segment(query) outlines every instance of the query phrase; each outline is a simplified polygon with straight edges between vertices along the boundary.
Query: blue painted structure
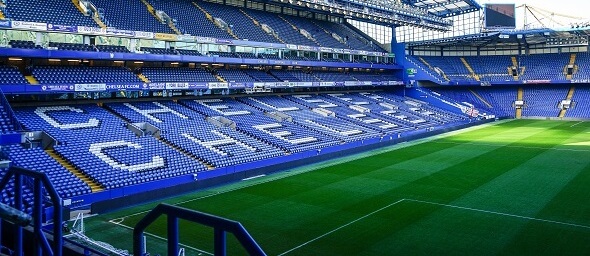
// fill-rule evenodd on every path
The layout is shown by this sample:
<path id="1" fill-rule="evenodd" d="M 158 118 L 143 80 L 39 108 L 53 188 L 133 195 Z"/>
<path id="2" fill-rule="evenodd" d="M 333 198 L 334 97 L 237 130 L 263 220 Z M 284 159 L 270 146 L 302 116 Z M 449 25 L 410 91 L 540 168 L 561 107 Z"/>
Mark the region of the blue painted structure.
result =
<path id="1" fill-rule="evenodd" d="M 214 255 L 219 256 L 223 256 L 227 255 L 226 248 L 227 247 L 226 234 L 228 232 L 233 234 L 244 248 L 249 255 L 258 256 L 265 256 L 266 254 L 260 246 L 255 241 L 242 225 L 238 222 L 212 215 L 192 210 L 166 204 L 159 204 L 137 223 L 133 230 L 133 255 L 145 255 L 143 251 L 144 245 L 143 234 L 146 228 L 158 218 L 163 215 L 167 215 L 167 255 L 178 255 L 179 249 L 179 225 L 178 220 L 181 219 L 197 223 L 214 228 Z"/>
<path id="2" fill-rule="evenodd" d="M 12 207 L 22 212 L 23 186 L 23 179 L 28 178 L 33 179 L 34 186 L 33 190 L 34 194 L 34 203 L 33 212 L 34 224 L 33 222 L 35 240 L 38 241 L 34 246 L 34 255 L 62 255 L 63 250 L 62 229 L 61 225 L 62 221 L 62 199 L 52 185 L 48 177 L 45 173 L 14 167 L 10 167 L 0 182 L 0 191 L 5 189 L 12 178 L 14 178 L 14 204 Z M 53 237 L 53 243 L 50 243 L 43 229 L 42 223 L 44 215 L 44 209 L 43 202 L 45 197 L 44 190 L 50 196 L 52 205 Z M 19 256 L 24 255 L 23 232 L 23 227 L 17 226 L 14 229 L 14 255 Z"/>

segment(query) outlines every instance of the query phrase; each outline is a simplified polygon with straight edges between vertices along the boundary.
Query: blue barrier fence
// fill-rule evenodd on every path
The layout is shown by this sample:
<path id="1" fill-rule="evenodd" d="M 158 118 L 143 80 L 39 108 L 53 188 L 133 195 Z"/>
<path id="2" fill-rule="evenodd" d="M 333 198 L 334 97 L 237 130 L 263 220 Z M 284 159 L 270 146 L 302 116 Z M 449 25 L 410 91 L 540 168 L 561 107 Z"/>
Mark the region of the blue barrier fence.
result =
<path id="1" fill-rule="evenodd" d="M 179 249 L 179 231 L 178 220 L 182 219 L 208 226 L 214 228 L 214 255 L 219 256 L 223 256 L 227 255 L 226 249 L 227 249 L 226 233 L 228 232 L 234 235 L 249 255 L 256 256 L 262 256 L 267 255 L 246 230 L 239 222 L 192 210 L 166 204 L 159 204 L 143 218 L 137 223 L 133 231 L 133 255 L 146 255 L 143 249 L 145 246 L 143 237 L 145 229 L 159 217 L 163 215 L 167 215 L 167 255 L 178 255 Z"/>
<path id="2" fill-rule="evenodd" d="M 62 221 L 62 200 L 45 173 L 14 167 L 10 167 L 0 182 L 0 191 L 6 189 L 11 179 L 14 178 L 14 203 L 12 207 L 19 211 L 23 211 L 23 179 L 28 178 L 33 179 L 33 195 L 34 199 L 33 214 L 33 227 L 34 239 L 36 242 L 33 246 L 33 255 L 62 255 L 63 249 L 63 242 L 61 225 Z M 42 192 L 45 191 L 50 198 L 52 204 L 53 216 L 52 220 L 53 224 L 53 241 L 51 244 L 44 230 L 42 224 L 44 213 L 44 208 L 43 203 L 46 195 Z M 14 226 L 13 230 L 14 238 L 13 251 L 15 256 L 20 256 L 24 255 L 23 234 L 23 227 L 19 226 Z"/>

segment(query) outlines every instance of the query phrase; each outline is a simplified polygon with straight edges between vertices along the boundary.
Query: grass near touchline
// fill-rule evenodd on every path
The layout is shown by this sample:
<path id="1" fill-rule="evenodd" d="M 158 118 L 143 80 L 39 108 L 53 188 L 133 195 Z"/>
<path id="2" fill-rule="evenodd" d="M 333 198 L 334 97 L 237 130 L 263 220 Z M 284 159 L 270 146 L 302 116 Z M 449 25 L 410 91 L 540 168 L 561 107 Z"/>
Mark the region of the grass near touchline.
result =
<path id="1" fill-rule="evenodd" d="M 229 188 L 220 187 L 166 201 L 176 203 L 208 195 L 216 195 L 180 204 L 180 206 L 215 214 L 240 221 L 270 255 L 334 255 L 445 254 L 528 254 L 532 255 L 585 254 L 590 251 L 590 191 L 590 123 L 519 120 L 491 126 L 391 151 L 382 150 L 380 154 L 334 165 L 326 164 L 319 169 L 264 183 L 256 180 L 229 185 L 234 188 L 246 186 L 226 193 L 215 194 Z M 86 226 L 89 235 L 119 247 L 131 248 L 131 231 L 123 227 L 106 221 L 117 218 L 121 225 L 133 226 L 144 214 L 131 215 L 152 208 L 152 204 L 87 219 Z M 181 223 L 181 242 L 188 246 L 212 252 L 212 231 Z M 149 252 L 164 253 L 163 241 L 148 236 Z M 150 233 L 165 237 L 165 221 L 163 218 L 149 229 Z M 232 245 L 230 255 L 244 253 Z M 188 250 L 186 255 L 196 255 L 196 251 Z M 290 174 L 283 173 L 266 178 L 285 176 Z"/>

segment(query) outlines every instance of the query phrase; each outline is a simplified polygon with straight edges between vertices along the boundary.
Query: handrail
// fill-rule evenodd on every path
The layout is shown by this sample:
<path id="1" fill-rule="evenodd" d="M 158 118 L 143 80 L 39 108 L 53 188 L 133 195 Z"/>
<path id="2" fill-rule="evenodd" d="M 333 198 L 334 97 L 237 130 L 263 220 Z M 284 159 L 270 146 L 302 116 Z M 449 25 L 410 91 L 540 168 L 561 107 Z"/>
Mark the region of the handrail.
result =
<path id="1" fill-rule="evenodd" d="M 63 251 L 62 220 L 62 200 L 54 187 L 50 181 L 46 173 L 15 167 L 11 167 L 0 181 L 0 191 L 6 188 L 10 179 L 14 177 L 14 189 L 15 195 L 14 208 L 22 212 L 23 190 L 23 176 L 34 179 L 33 196 L 34 194 L 33 220 L 33 231 L 36 243 L 34 245 L 34 255 L 52 255 L 61 256 Z M 53 242 L 51 245 L 45 233 L 42 229 L 43 211 L 43 202 L 44 196 L 42 192 L 43 186 L 50 196 L 53 207 Z M 23 227 L 17 226 L 15 228 L 14 251 L 14 255 L 19 256 L 23 256 Z"/>
<path id="2" fill-rule="evenodd" d="M 429 75 L 433 78 L 438 82 L 441 84 L 444 83 L 443 80 L 439 79 L 439 77 L 438 77 L 429 71 L 429 68 L 425 68 L 422 64 L 415 62 L 410 58 L 406 56 L 406 60 L 407 60 L 413 64 L 418 67 L 423 71 Z M 440 76 L 439 74 L 438 76 Z"/>
<path id="3" fill-rule="evenodd" d="M 137 256 L 144 255 L 143 249 L 145 245 L 143 238 L 145 229 L 162 215 L 167 215 L 167 238 L 168 244 L 167 255 L 177 255 L 179 250 L 179 240 L 178 219 L 186 220 L 214 228 L 214 255 L 226 255 L 226 232 L 232 233 L 248 253 L 250 255 L 259 256 L 265 256 L 266 254 L 258 244 L 254 240 L 242 225 L 238 222 L 213 215 L 171 205 L 167 204 L 159 204 L 138 222 L 133 230 L 133 253 Z"/>

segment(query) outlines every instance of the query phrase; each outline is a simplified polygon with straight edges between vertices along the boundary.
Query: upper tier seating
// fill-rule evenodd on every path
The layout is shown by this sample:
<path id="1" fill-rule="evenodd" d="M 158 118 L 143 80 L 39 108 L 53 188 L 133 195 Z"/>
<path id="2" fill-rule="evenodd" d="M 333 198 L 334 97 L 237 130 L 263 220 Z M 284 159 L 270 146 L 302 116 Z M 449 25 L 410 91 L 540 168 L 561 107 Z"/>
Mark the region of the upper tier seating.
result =
<path id="1" fill-rule="evenodd" d="M 0 85 L 21 84 L 28 84 L 27 80 L 25 78 L 22 74 L 17 67 L 11 66 L 0 65 Z"/>
<path id="2" fill-rule="evenodd" d="M 140 83 L 139 78 L 128 69 L 123 67 L 97 67 L 75 66 L 38 66 L 31 68 L 34 77 L 42 84 L 61 84 L 106 83 L 120 83 L 131 82 Z"/>
<path id="3" fill-rule="evenodd" d="M 243 71 L 248 74 L 250 76 L 260 82 L 275 82 L 279 81 L 277 78 L 268 73 L 264 71 L 260 70 L 259 70 L 248 69 Z"/>
<path id="4" fill-rule="evenodd" d="M 294 82 L 316 82 L 320 81 L 318 78 L 308 73 L 304 72 L 300 70 L 270 70 L 271 74 L 283 81 Z"/>
<path id="5" fill-rule="evenodd" d="M 240 56 L 235 53 L 231 52 L 225 52 L 213 51 L 209 51 L 208 54 L 209 56 L 216 57 L 234 58 L 240 58 Z"/>
<path id="6" fill-rule="evenodd" d="M 291 60 L 295 60 L 307 61 L 311 60 L 307 58 L 302 56 L 299 56 L 287 54 L 283 56 L 285 58 L 283 59 Z M 274 55 L 270 57 L 265 57 L 267 56 L 263 55 L 264 58 L 266 58 L 270 59 L 275 56 L 278 58 L 278 56 Z"/>
<path id="7" fill-rule="evenodd" d="M 199 68 L 170 68 L 148 67 L 143 67 L 140 72 L 147 77 L 151 82 L 218 82 L 218 80 L 209 72 Z"/>
<path id="8" fill-rule="evenodd" d="M 13 40 L 12 39 L 9 43 L 9 45 L 13 48 L 32 49 L 43 49 L 43 47 L 39 45 L 36 45 L 35 42 L 31 41 Z"/>
<path id="9" fill-rule="evenodd" d="M 219 28 L 206 18 L 205 14 L 195 6 L 192 3 L 192 1 L 182 0 L 151 0 L 151 2 L 156 9 L 166 12 L 169 16 L 173 17 L 177 20 L 177 24 L 187 33 L 192 35 L 225 39 L 234 39 L 227 32 Z M 201 3 L 203 1 L 198 1 L 197 3 Z"/>
<path id="10" fill-rule="evenodd" d="M 385 50 L 380 47 L 364 37 L 346 25 L 342 24 L 324 21 L 320 21 L 314 20 L 313 22 L 325 30 L 330 31 L 337 34 L 341 37 L 346 40 L 346 45 L 348 45 L 353 49 L 370 51 L 385 52 Z"/>
<path id="11" fill-rule="evenodd" d="M 577 66 L 577 70 L 574 73 L 572 77 L 574 79 L 590 79 L 590 53 L 586 52 L 584 53 L 577 53 L 576 55 L 575 66 Z"/>
<path id="12" fill-rule="evenodd" d="M 246 73 L 241 70 L 217 70 L 217 74 L 224 78 L 227 82 L 257 82 L 257 80 L 253 78 Z"/>
<path id="13" fill-rule="evenodd" d="M 97 51 L 97 49 L 92 45 L 83 44 L 69 43 L 60 43 L 50 42 L 48 47 L 54 47 L 59 49 L 60 50 L 82 51 Z"/>
<path id="14" fill-rule="evenodd" d="M 311 40 L 303 36 L 299 31 L 294 29 L 290 24 L 280 18 L 277 14 L 254 10 L 248 9 L 244 9 L 245 12 L 252 17 L 257 20 L 262 24 L 268 24 L 272 29 L 278 33 L 279 37 L 290 44 L 304 45 L 313 46 L 319 46 L 318 44 Z"/>
<path id="15" fill-rule="evenodd" d="M 343 73 L 339 72 L 314 72 L 313 75 L 323 81 L 354 81 L 355 79 L 348 74 Z"/>
<path id="16" fill-rule="evenodd" d="M 252 21 L 235 7 L 224 5 L 210 3 L 199 0 L 198 4 L 209 12 L 214 18 L 220 18 L 230 26 L 232 27 L 232 31 L 241 39 L 245 40 L 266 42 L 275 43 L 281 43 L 276 38 L 263 31 L 260 27 L 256 26 Z"/>
<path id="17" fill-rule="evenodd" d="M 149 0 L 148 2 L 157 10 L 163 11 L 176 22 L 177 27 L 182 33 L 222 39 L 235 39 L 224 29 L 220 28 L 207 18 L 201 8 L 214 18 L 222 19 L 239 39 L 275 43 L 283 43 L 272 35 L 265 32 L 260 26 L 256 26 L 247 14 L 262 24 L 268 24 L 285 43 L 301 45 L 331 47 L 383 52 L 385 51 L 346 25 L 329 22 L 248 9 L 240 9 L 236 7 L 201 1 L 175 0 Z M 42 22 L 54 24 L 77 26 L 99 27 L 90 15 L 84 15 L 75 6 L 73 2 L 66 0 L 12 0 L 7 2 L 7 10 L 13 20 Z M 149 12 L 147 6 L 140 0 L 95 0 L 91 2 L 98 8 L 104 10 L 104 19 L 108 26 L 119 29 L 137 31 L 146 31 L 160 33 L 175 33 L 166 23 L 159 20 Z M 304 29 L 312 35 L 313 39 L 306 38 L 297 30 Z M 342 41 L 335 39 L 331 33 L 335 33 Z M 295 25 L 298 29 L 294 29 L 291 24 Z"/>
<path id="18" fill-rule="evenodd" d="M 521 80 L 565 80 L 566 78 L 563 72 L 564 67 L 569 63 L 570 54 L 532 54 L 530 55 L 524 55 L 519 58 L 520 62 L 520 66 L 525 68 L 524 74 L 522 76 Z"/>
<path id="19" fill-rule="evenodd" d="M 463 63 L 461 62 L 460 57 L 443 57 L 423 56 L 422 58 L 426 60 L 431 66 L 441 68 L 450 80 L 467 80 L 471 81 L 475 80 L 470 73 Z"/>
<path id="20" fill-rule="evenodd" d="M 16 21 L 29 21 L 74 26 L 78 26 L 99 27 L 89 16 L 84 16 L 74 5 L 71 0 L 8 0 L 6 8 L 12 19 Z"/>
<path id="21" fill-rule="evenodd" d="M 177 55 L 177 51 L 176 51 L 172 49 L 159 48 L 145 47 L 140 47 L 141 51 L 151 54 L 168 55 Z"/>
<path id="22" fill-rule="evenodd" d="M 326 47 L 345 49 L 349 48 L 349 46 L 337 40 L 331 35 L 325 32 L 324 29 L 315 24 L 312 20 L 299 17 L 282 15 L 282 17 L 288 20 L 300 29 L 303 29 L 310 33 L 321 46 Z"/>
<path id="23" fill-rule="evenodd" d="M 174 34 L 174 31 L 166 24 L 164 24 L 159 21 L 151 14 L 149 12 L 146 6 L 139 0 L 128 0 L 124 1 L 118 0 L 92 0 L 96 7 L 104 9 L 104 13 L 106 20 L 108 20 L 111 26 L 121 29 L 136 31 L 147 31 L 159 33 L 169 33 Z M 176 17 L 171 14 L 167 14 L 174 18 Z"/>
<path id="24" fill-rule="evenodd" d="M 480 76 L 481 81 L 513 81 L 514 79 L 512 75 L 508 73 L 508 67 L 512 67 L 512 62 L 510 56 L 481 56 L 479 57 L 465 57 L 466 60 L 470 65 L 476 74 Z"/>
<path id="25" fill-rule="evenodd" d="M 384 77 L 379 74 L 375 73 L 359 72 L 351 72 L 350 75 L 360 81 L 389 81 L 384 78 Z"/>
<path id="26" fill-rule="evenodd" d="M 522 70 L 519 70 L 520 80 L 565 80 L 564 68 L 569 62 L 570 54 L 533 54 L 520 56 L 517 59 L 519 66 Z M 419 56 L 407 56 L 411 60 L 434 75 L 439 79 L 444 81 L 443 77 L 436 69 L 442 70 L 450 80 L 461 80 L 474 81 L 475 79 L 469 71 L 461 61 L 461 57 Z M 514 77 L 508 73 L 508 68 L 513 66 L 511 56 L 480 56 L 476 57 L 464 57 L 467 62 L 482 81 L 513 81 Z M 434 69 L 429 69 L 426 64 L 422 63 L 419 58 L 423 59 Z M 585 63 L 585 58 L 579 58 L 576 62 Z"/>
<path id="27" fill-rule="evenodd" d="M 278 54 L 261 53 L 260 53 L 257 55 L 261 58 L 266 59 L 278 60 L 281 59 L 278 55 Z"/>
<path id="28" fill-rule="evenodd" d="M 128 53 L 130 52 L 128 48 L 127 50 L 127 47 L 123 46 L 103 45 L 95 45 L 95 48 L 99 50 L 97 51 L 104 52 L 113 52 Z"/>
<path id="29" fill-rule="evenodd" d="M 196 50 L 180 49 L 176 49 L 176 50 L 180 55 L 184 55 L 199 56 L 203 56 L 201 55 L 203 54 Z"/>

